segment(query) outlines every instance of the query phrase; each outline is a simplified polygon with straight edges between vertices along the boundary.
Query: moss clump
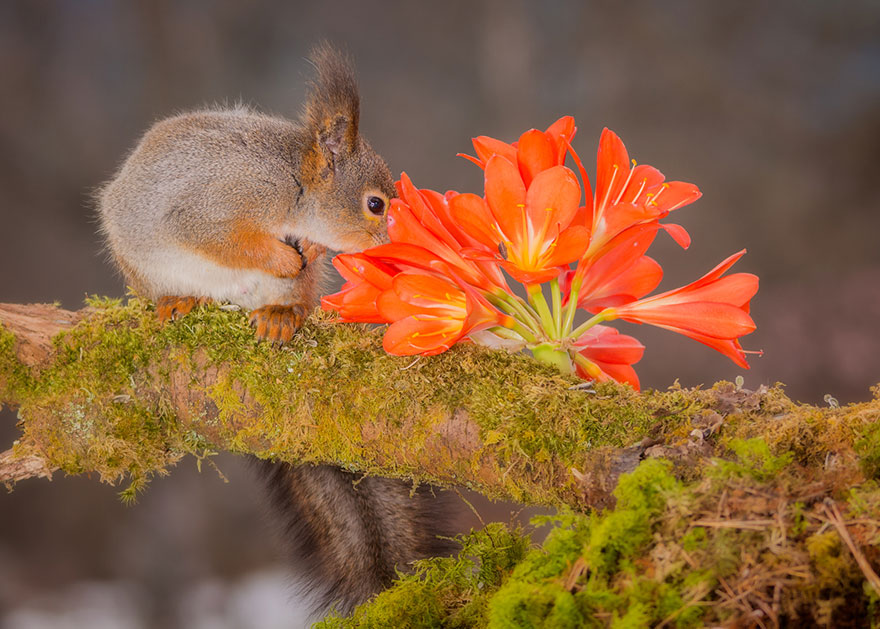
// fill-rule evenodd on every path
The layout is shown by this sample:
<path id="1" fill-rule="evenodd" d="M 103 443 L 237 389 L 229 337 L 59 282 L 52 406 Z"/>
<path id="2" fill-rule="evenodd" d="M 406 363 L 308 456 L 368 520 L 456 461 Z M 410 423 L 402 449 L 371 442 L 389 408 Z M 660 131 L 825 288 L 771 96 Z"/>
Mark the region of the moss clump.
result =
<path id="1" fill-rule="evenodd" d="M 758 437 L 749 439 L 733 439 L 727 444 L 737 460 L 716 459 L 714 462 L 716 466 L 714 473 L 723 478 L 727 478 L 747 475 L 759 481 L 765 481 L 771 479 L 792 462 L 795 455 L 789 451 L 776 456 L 772 454 L 766 441 Z"/>
<path id="2" fill-rule="evenodd" d="M 633 473 L 621 476 L 614 508 L 584 516 L 570 512 L 540 520 L 554 525 L 543 544 L 522 554 L 515 567 L 498 572 L 501 580 L 491 579 L 475 590 L 473 580 L 449 579 L 449 567 L 467 565 L 466 574 L 475 575 L 478 569 L 461 557 L 423 564 L 417 574 L 401 578 L 397 585 L 356 610 L 350 619 L 333 618 L 325 627 L 369 627 L 392 626 L 423 627 L 700 627 L 710 625 L 746 626 L 760 621 L 767 626 L 799 623 L 810 626 L 875 626 L 879 621 L 877 597 L 837 532 L 828 528 L 822 501 L 802 497 L 811 490 L 799 484 L 799 468 L 770 453 L 768 445 L 753 441 L 735 445 L 728 476 L 706 468 L 707 476 L 690 483 L 677 479 L 668 460 L 645 460 Z M 861 547 L 868 549 L 880 542 L 880 488 L 868 482 L 839 505 L 852 516 L 847 530 Z M 465 608 L 479 612 L 467 616 L 467 625 L 454 612 Z M 430 616 L 409 615 L 407 610 L 432 610 Z M 486 541 L 485 531 L 474 535 Z M 491 534 L 498 538 L 497 524 Z"/>

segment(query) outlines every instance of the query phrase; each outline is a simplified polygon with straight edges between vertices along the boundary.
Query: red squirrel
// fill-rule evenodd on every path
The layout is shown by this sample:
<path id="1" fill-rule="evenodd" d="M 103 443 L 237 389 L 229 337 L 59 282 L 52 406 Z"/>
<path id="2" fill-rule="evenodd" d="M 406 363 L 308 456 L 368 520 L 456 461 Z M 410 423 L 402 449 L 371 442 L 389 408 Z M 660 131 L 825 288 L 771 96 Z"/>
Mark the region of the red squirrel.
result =
<path id="1" fill-rule="evenodd" d="M 138 293 L 155 301 L 160 319 L 176 319 L 207 300 L 231 302 L 249 310 L 258 336 L 277 343 L 289 342 L 307 314 L 317 305 L 327 267 L 325 249 L 356 251 L 387 241 L 385 214 L 395 190 L 388 166 L 359 134 L 359 97 L 354 72 L 348 58 L 324 45 L 311 54 L 317 77 L 299 123 L 239 108 L 202 110 L 162 120 L 148 131 L 98 197 L 101 226 L 113 258 L 130 286 Z M 450 552 L 447 498 L 398 480 L 359 477 L 335 467 L 262 462 L 257 463 L 267 483 L 289 549 L 318 610 L 334 605 L 343 613 L 389 584 L 397 569 L 405 569 L 413 560 Z"/>
<path id="2" fill-rule="evenodd" d="M 275 342 L 288 342 L 307 314 L 317 305 L 327 267 L 325 250 L 357 251 L 387 241 L 385 214 L 395 186 L 386 163 L 359 134 L 359 95 L 351 66 L 346 58 L 325 45 L 312 53 L 317 75 L 300 123 L 260 114 L 244 108 L 203 110 L 176 116 L 158 122 L 146 133 L 113 178 L 98 194 L 101 227 L 113 259 L 134 291 L 155 301 L 160 319 L 178 318 L 205 300 L 228 301 L 251 311 L 251 320 L 259 336 Z"/>

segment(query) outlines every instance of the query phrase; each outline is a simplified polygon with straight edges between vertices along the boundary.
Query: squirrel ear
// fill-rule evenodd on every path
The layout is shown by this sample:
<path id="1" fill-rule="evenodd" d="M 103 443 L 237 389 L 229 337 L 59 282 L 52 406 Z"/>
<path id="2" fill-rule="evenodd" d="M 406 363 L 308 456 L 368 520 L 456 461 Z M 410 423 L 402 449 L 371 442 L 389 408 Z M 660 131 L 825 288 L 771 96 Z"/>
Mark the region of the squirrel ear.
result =
<path id="1" fill-rule="evenodd" d="M 312 84 L 312 90 L 303 114 L 303 122 L 312 140 L 331 168 L 336 158 L 356 150 L 358 138 L 359 112 L 359 95 L 352 62 L 347 56 L 327 44 L 323 43 L 316 47 L 310 55 L 310 59 L 316 70 L 316 76 Z"/>

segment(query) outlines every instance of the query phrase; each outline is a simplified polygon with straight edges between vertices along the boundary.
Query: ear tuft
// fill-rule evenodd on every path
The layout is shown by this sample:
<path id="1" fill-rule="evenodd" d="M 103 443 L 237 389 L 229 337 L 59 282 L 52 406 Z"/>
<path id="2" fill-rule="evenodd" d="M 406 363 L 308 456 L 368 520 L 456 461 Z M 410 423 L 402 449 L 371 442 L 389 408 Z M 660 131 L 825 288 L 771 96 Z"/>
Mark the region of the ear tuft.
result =
<path id="1" fill-rule="evenodd" d="M 315 47 L 308 58 L 315 67 L 316 75 L 311 85 L 312 89 L 302 117 L 304 126 L 330 164 L 339 156 L 352 152 L 357 148 L 359 117 L 359 100 L 358 89 L 352 62 L 348 56 L 325 42 Z"/>

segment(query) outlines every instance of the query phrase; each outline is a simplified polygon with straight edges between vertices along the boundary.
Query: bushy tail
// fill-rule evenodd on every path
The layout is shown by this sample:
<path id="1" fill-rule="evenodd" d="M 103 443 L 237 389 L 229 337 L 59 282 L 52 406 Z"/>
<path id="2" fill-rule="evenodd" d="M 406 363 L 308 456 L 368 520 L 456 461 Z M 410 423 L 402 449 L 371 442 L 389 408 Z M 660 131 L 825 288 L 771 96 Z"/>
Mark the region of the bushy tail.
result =
<path id="1" fill-rule="evenodd" d="M 342 613 L 349 613 L 355 606 L 389 585 L 397 570 L 406 570 L 413 560 L 451 554 L 459 545 L 442 537 L 454 535 L 450 514 L 454 512 L 449 495 L 435 492 L 429 487 L 420 487 L 413 493 L 411 484 L 397 480 L 358 476 L 331 466 L 296 466 L 258 461 L 259 469 L 268 486 L 271 500 L 296 571 L 302 575 L 308 595 L 315 600 L 315 612 L 333 606 Z"/>

